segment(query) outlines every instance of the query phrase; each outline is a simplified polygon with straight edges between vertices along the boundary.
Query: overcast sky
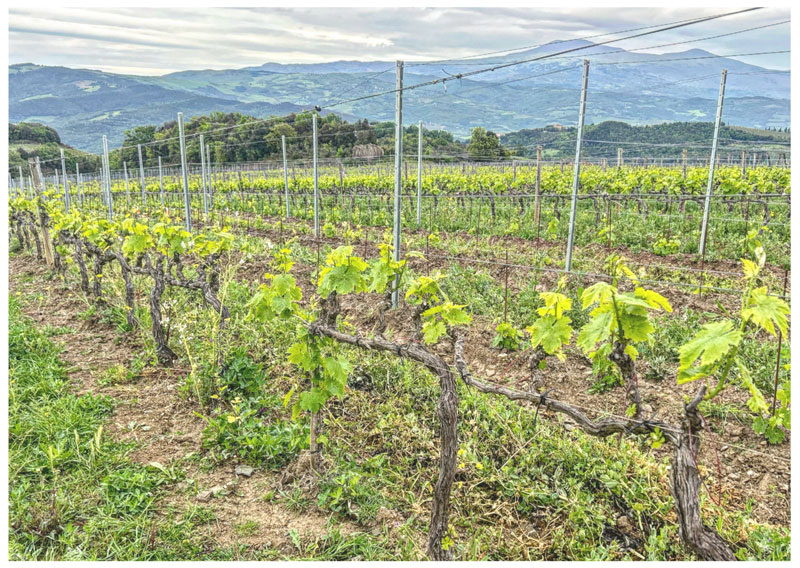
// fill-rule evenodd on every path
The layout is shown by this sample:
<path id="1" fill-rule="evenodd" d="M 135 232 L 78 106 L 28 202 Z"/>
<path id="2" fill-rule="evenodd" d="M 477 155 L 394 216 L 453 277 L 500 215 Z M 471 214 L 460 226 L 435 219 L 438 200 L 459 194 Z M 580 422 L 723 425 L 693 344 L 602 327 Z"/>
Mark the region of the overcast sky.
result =
<path id="1" fill-rule="evenodd" d="M 422 60 L 464 56 L 677 21 L 730 11 L 722 8 L 680 9 L 642 8 L 547 9 L 497 8 L 410 8 L 350 9 L 206 8 L 184 9 L 126 8 L 14 8 L 9 11 L 9 63 L 32 63 L 98 69 L 119 73 L 158 75 L 182 70 L 238 68 L 266 63 L 311 63 L 346 59 L 367 60 Z M 754 12 L 720 19 L 612 45 L 628 49 L 703 38 L 790 19 L 788 8 L 767 8 Z M 652 54 L 698 48 L 725 55 L 790 49 L 790 26 L 785 24 L 735 35 L 651 50 Z M 789 53 L 737 58 L 760 66 L 789 69 Z M 593 39 L 601 42 L 614 36 Z"/>

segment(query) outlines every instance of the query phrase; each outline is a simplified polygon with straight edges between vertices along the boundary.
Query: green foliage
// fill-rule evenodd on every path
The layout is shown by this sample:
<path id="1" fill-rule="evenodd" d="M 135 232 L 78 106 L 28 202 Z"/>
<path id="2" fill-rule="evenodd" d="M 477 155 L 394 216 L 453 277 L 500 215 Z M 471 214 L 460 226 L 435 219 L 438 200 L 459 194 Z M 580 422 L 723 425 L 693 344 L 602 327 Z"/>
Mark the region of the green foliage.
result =
<path id="1" fill-rule="evenodd" d="M 471 158 L 479 160 L 498 159 L 505 157 L 508 153 L 502 146 L 498 137 L 493 131 L 487 131 L 481 127 L 477 127 L 472 130 L 470 141 L 467 148 Z"/>
<path id="2" fill-rule="evenodd" d="M 235 399 L 229 409 L 217 408 L 210 417 L 203 417 L 208 423 L 202 434 L 203 446 L 211 451 L 213 456 L 219 460 L 239 459 L 254 465 L 275 469 L 282 467 L 295 458 L 306 445 L 308 426 L 285 418 L 281 414 L 283 409 L 280 399 L 276 396 L 272 395 L 261 398 Z"/>
<path id="3" fill-rule="evenodd" d="M 424 342 L 429 345 L 436 343 L 441 337 L 447 333 L 449 327 L 454 327 L 458 325 L 465 325 L 471 323 L 471 316 L 466 312 L 464 305 L 457 305 L 447 300 L 446 302 L 432 307 L 426 310 L 421 314 L 423 322 L 422 329 Z"/>
<path id="4" fill-rule="evenodd" d="M 508 322 L 502 322 L 496 326 L 495 330 L 496 334 L 493 340 L 493 347 L 504 349 L 508 351 L 516 351 L 520 349 L 524 336 L 523 332 Z"/>
<path id="5" fill-rule="evenodd" d="M 780 443 L 785 437 L 783 430 L 790 428 L 790 396 L 788 382 L 775 394 L 781 397 L 781 407 L 772 412 L 761 390 L 752 377 L 741 351 L 750 324 L 775 336 L 776 330 L 783 335 L 787 333 L 789 307 L 782 299 L 769 295 L 766 286 L 754 287 L 766 260 L 766 255 L 761 244 L 757 239 L 757 231 L 748 234 L 747 247 L 753 259 L 742 259 L 744 276 L 748 286 L 742 296 L 738 327 L 732 317 L 704 324 L 692 339 L 679 348 L 680 362 L 677 379 L 679 384 L 705 378 L 707 385 L 709 377 L 717 376 L 717 384 L 705 394 L 705 400 L 712 400 L 726 387 L 733 368 L 738 369 L 738 377 L 751 394 L 747 402 L 749 410 L 755 415 L 753 426 L 755 432 L 764 436 L 771 444 Z"/>
<path id="6" fill-rule="evenodd" d="M 386 242 L 379 244 L 379 258 L 375 260 L 371 263 L 369 272 L 367 277 L 369 282 L 368 291 L 382 293 L 386 291 L 391 286 L 391 291 L 403 288 L 407 283 L 407 278 L 406 259 L 394 260 L 393 253 L 394 247 Z M 409 256 L 420 256 L 415 253 L 409 253 Z"/>
<path id="7" fill-rule="evenodd" d="M 264 373 L 261 365 L 254 362 L 250 357 L 245 348 L 239 347 L 229 353 L 221 370 L 219 380 L 220 388 L 225 390 L 227 396 L 239 396 L 245 399 L 258 397 L 264 383 Z"/>
<path id="8" fill-rule="evenodd" d="M 680 347 L 680 364 L 678 376 L 678 384 L 696 380 L 707 377 L 714 373 L 719 367 L 723 358 L 727 356 L 733 348 L 738 346 L 742 338 L 742 331 L 734 329 L 733 321 L 728 320 L 704 324 L 701 329 L 692 340 Z"/>
<path id="9" fill-rule="evenodd" d="M 429 305 L 436 304 L 447 298 L 441 287 L 441 282 L 446 276 L 437 270 L 430 276 L 420 276 L 410 283 L 405 297 L 408 302 L 413 305 L 418 305 L 424 302 Z"/>
<path id="10" fill-rule="evenodd" d="M 346 294 L 367 291 L 367 282 L 364 272 L 369 266 L 364 260 L 357 256 L 353 256 L 353 246 L 341 246 L 328 253 L 325 266 L 321 269 L 318 284 L 318 293 L 323 298 L 327 298 L 330 293 L 335 291 L 339 294 Z"/>
<path id="11" fill-rule="evenodd" d="M 577 343 L 587 354 L 593 353 L 598 343 L 609 341 L 620 341 L 636 343 L 651 341 L 654 328 L 650 321 L 649 312 L 656 310 L 672 311 L 670 304 L 664 297 L 653 291 L 638 287 L 632 292 L 620 293 L 615 286 L 604 282 L 598 282 L 583 291 L 581 298 L 583 310 L 592 308 L 590 314 L 591 319 L 579 332 Z"/>
<path id="12" fill-rule="evenodd" d="M 674 237 L 669 239 L 665 238 L 662 238 L 656 241 L 653 246 L 653 253 L 660 256 L 666 256 L 680 251 L 681 243 L 680 239 Z"/>

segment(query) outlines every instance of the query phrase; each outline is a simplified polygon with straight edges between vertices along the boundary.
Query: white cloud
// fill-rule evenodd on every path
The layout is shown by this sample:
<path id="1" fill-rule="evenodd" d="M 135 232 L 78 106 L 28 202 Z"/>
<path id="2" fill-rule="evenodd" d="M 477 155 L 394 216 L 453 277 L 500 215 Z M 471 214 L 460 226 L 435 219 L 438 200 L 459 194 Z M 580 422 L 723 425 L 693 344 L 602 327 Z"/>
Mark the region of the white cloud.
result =
<path id="1" fill-rule="evenodd" d="M 722 8 L 675 9 L 633 8 L 610 9 L 436 8 L 315 9 L 243 8 L 148 9 L 14 8 L 9 11 L 9 61 L 102 69 L 107 71 L 155 75 L 189 69 L 222 69 L 259 65 L 266 62 L 305 63 L 352 59 L 360 60 L 439 59 L 520 47 L 720 13 Z M 788 8 L 771 8 L 614 44 L 629 49 L 706 37 L 790 18 Z M 733 36 L 656 50 L 664 52 L 698 48 L 722 54 L 789 49 L 789 26 L 779 26 Z M 742 58 L 750 63 L 786 68 L 790 65 L 788 55 Z"/>

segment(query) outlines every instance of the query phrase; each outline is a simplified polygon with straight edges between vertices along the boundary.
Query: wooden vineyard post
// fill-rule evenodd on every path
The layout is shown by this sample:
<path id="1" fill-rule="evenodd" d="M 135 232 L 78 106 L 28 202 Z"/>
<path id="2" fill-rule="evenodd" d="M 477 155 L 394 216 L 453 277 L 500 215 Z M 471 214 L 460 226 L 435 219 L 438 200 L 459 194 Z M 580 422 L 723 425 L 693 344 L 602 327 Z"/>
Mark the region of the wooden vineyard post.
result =
<path id="1" fill-rule="evenodd" d="M 55 258 L 52 243 L 47 226 L 44 209 L 40 202 L 38 210 L 39 229 L 42 237 L 43 245 L 43 250 L 46 262 L 49 267 L 55 267 Z M 44 184 L 38 156 L 34 158 L 29 158 L 29 167 L 34 190 L 36 195 L 43 199 Z"/>
<path id="2" fill-rule="evenodd" d="M 688 150 L 684 148 L 682 151 L 682 161 L 683 179 L 685 180 L 687 176 Z"/>

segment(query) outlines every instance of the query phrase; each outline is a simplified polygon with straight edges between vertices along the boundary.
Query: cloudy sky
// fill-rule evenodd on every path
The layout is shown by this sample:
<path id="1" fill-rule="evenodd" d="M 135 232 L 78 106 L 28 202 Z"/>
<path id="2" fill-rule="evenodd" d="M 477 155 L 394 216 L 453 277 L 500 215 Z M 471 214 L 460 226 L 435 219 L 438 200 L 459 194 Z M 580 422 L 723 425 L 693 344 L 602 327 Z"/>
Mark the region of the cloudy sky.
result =
<path id="1" fill-rule="evenodd" d="M 124 8 L 14 8 L 9 11 L 9 63 L 32 63 L 97 69 L 120 73 L 158 75 L 181 70 L 237 68 L 268 63 L 311 63 L 346 59 L 365 60 L 426 60 L 459 57 L 678 21 L 731 11 L 723 8 L 674 9 L 646 8 L 543 9 L 539 8 L 404 8 L 356 9 L 202 8 L 188 9 Z M 789 20 L 788 8 L 769 8 L 614 44 L 627 50 L 709 37 Z M 739 34 L 642 51 L 660 53 L 698 48 L 725 55 L 790 49 L 790 25 L 783 24 Z M 745 62 L 772 68 L 789 69 L 789 53 L 739 58 Z M 602 42 L 615 36 L 603 36 L 593 40 Z"/>

